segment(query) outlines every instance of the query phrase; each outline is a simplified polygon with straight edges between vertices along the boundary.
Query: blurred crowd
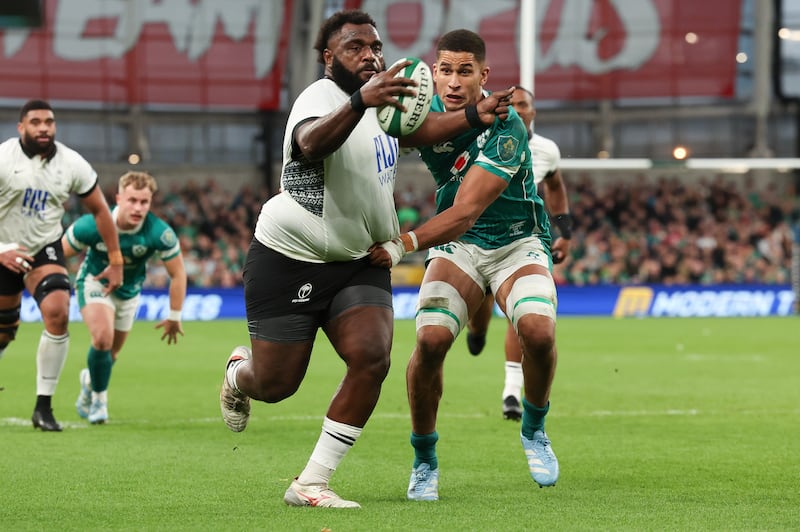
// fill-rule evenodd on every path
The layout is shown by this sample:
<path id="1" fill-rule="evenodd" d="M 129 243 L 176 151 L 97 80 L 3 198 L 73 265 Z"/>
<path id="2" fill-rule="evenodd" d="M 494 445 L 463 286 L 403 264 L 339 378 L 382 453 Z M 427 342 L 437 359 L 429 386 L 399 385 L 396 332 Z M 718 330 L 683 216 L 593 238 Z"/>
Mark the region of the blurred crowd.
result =
<path id="1" fill-rule="evenodd" d="M 553 271 L 558 284 L 694 284 L 747 283 L 790 284 L 792 225 L 800 219 L 800 205 L 796 194 L 774 186 L 756 187 L 752 181 L 730 181 L 718 177 L 705 180 L 663 178 L 658 180 L 628 179 L 598 184 L 587 174 L 565 174 L 574 222 L 571 256 Z M 246 186 L 233 193 L 209 178 L 205 183 L 190 181 L 163 186 L 155 196 L 152 212 L 169 222 L 179 236 L 190 287 L 231 287 L 242 285 L 241 273 L 257 217 L 268 194 L 267 189 Z M 435 214 L 433 192 L 402 185 L 396 193 L 398 217 L 402 230 L 409 230 Z M 168 277 L 161 262 L 152 261 L 146 287 L 164 287 L 168 285 Z M 67 224 L 80 214 L 80 205 L 73 201 L 68 207 Z M 112 188 L 105 191 L 109 204 L 113 205 L 116 190 Z M 408 257 L 421 262 L 424 252 Z"/>
<path id="2" fill-rule="evenodd" d="M 793 236 L 792 225 L 800 220 L 800 201 L 791 186 L 779 188 L 773 184 L 758 188 L 753 180 L 728 180 L 718 177 L 696 180 L 669 178 L 650 180 L 643 178 L 625 179 L 599 184 L 587 174 L 565 174 L 574 226 L 570 258 L 553 269 L 557 283 L 577 285 L 610 284 L 697 284 L 748 283 L 789 284 Z M 398 211 L 408 230 L 431 214 L 431 198 L 423 195 L 415 197 L 409 188 L 397 195 Z"/>

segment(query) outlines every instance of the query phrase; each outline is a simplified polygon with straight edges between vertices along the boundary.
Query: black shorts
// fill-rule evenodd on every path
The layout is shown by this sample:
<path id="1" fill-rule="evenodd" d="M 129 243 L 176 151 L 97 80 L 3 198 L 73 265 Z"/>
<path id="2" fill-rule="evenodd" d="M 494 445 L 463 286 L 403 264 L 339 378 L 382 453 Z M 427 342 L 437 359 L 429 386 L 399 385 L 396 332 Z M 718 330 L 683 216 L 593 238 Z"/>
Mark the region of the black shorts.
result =
<path id="1" fill-rule="evenodd" d="M 34 268 L 48 264 L 57 264 L 65 267 L 65 260 L 60 238 L 59 239 L 46 245 L 34 256 L 34 262 L 30 265 Z M 15 295 L 21 293 L 24 288 L 24 274 L 11 271 L 0 265 L 0 295 Z"/>
<path id="2" fill-rule="evenodd" d="M 247 320 L 251 337 L 271 341 L 306 341 L 314 338 L 317 330 L 345 310 L 354 306 L 376 306 L 392 308 L 391 276 L 388 269 L 371 265 L 368 258 L 343 262 L 313 263 L 295 260 L 266 247 L 253 238 L 243 272 Z"/>

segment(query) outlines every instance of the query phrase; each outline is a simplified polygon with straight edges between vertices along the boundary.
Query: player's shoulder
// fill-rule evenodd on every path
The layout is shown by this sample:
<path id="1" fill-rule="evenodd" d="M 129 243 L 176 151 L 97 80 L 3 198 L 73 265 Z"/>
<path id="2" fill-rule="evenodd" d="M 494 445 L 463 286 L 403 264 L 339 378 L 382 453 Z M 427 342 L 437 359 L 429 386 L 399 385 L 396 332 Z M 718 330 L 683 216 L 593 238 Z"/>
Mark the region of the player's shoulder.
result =
<path id="1" fill-rule="evenodd" d="M 143 225 L 142 230 L 147 232 L 148 236 L 156 243 L 160 244 L 160 246 L 166 249 L 170 248 L 178 243 L 177 235 L 174 229 L 164 220 L 151 212 L 149 212 Z"/>
<path id="2" fill-rule="evenodd" d="M 3 141 L 0 145 L 0 153 L 3 157 L 5 159 L 18 153 L 21 154 L 22 150 L 20 143 L 19 138 L 13 137 Z"/>
<path id="3" fill-rule="evenodd" d="M 530 142 L 531 150 L 537 153 L 543 153 L 560 159 L 560 150 L 556 142 L 548 138 L 535 133 L 534 134 Z"/>

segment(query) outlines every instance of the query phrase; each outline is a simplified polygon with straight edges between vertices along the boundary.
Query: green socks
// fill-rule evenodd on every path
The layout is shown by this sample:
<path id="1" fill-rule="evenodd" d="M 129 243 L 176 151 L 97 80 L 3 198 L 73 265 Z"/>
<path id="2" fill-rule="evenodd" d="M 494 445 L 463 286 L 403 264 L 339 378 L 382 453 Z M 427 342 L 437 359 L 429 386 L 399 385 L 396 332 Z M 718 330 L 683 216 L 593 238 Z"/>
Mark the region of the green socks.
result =
<path id="1" fill-rule="evenodd" d="M 543 408 L 538 407 L 530 403 L 523 397 L 522 401 L 523 407 L 523 411 L 521 433 L 528 439 L 532 439 L 535 431 L 544 431 L 544 420 L 549 410 L 550 402 Z"/>
<path id="2" fill-rule="evenodd" d="M 91 378 L 92 390 L 96 392 L 101 392 L 107 390 L 109 384 L 113 362 L 110 350 L 103 351 L 97 350 L 93 347 L 90 347 L 87 359 L 87 363 Z"/>
<path id="3" fill-rule="evenodd" d="M 436 455 L 435 447 L 438 440 L 438 434 L 435 430 L 433 433 L 425 435 L 419 435 L 412 432 L 411 434 L 410 441 L 415 453 L 415 458 L 413 466 L 416 469 L 422 463 L 429 463 L 431 471 L 438 468 L 438 459 Z"/>

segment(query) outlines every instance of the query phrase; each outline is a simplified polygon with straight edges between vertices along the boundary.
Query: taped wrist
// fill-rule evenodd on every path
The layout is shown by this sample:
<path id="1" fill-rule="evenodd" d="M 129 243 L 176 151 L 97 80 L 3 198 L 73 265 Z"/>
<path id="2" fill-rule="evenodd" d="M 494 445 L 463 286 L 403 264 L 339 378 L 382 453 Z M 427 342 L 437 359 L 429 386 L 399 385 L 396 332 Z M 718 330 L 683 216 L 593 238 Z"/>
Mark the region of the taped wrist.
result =
<path id="1" fill-rule="evenodd" d="M 566 240 L 571 239 L 572 235 L 573 219 L 569 213 L 565 213 L 553 216 L 553 221 L 558 229 L 560 236 Z"/>
<path id="2" fill-rule="evenodd" d="M 352 109 L 357 113 L 362 113 L 367 109 L 366 105 L 363 100 L 361 93 L 359 89 L 352 94 L 350 98 L 350 104 Z"/>
<path id="3" fill-rule="evenodd" d="M 475 129 L 485 129 L 486 127 L 480 120 L 478 111 L 476 105 L 468 105 L 465 109 L 466 120 L 470 126 Z"/>

